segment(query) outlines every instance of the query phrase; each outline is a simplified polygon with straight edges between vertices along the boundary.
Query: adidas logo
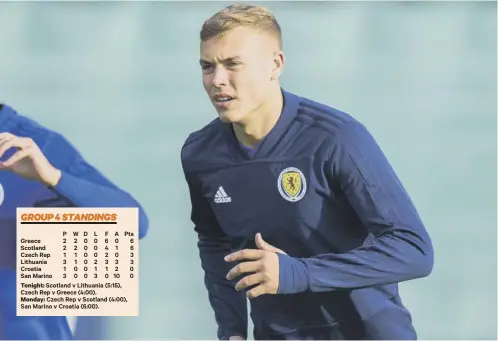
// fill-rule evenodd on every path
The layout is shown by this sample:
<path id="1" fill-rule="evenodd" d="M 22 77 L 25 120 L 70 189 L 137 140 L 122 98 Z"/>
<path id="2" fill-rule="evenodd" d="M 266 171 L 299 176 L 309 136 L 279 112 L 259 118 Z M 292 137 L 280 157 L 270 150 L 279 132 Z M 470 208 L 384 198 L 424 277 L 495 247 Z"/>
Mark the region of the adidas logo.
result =
<path id="1" fill-rule="evenodd" d="M 231 197 L 228 196 L 224 190 L 222 186 L 220 186 L 215 195 L 214 202 L 217 203 L 227 203 L 231 202 Z"/>

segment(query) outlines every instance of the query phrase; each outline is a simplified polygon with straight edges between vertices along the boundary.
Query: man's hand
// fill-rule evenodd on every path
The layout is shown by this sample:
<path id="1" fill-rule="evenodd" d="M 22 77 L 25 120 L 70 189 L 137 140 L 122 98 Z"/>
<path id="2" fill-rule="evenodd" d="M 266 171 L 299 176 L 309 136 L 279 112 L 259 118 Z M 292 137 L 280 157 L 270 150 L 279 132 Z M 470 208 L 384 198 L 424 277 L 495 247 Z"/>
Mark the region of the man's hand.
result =
<path id="1" fill-rule="evenodd" d="M 285 254 L 285 252 L 271 245 L 264 241 L 260 233 L 256 234 L 256 244 L 259 249 L 245 249 L 231 254 L 225 257 L 225 261 L 229 262 L 238 261 L 243 261 L 229 271 L 226 278 L 230 280 L 244 273 L 253 273 L 244 277 L 236 284 L 235 288 L 239 291 L 251 286 L 257 285 L 246 293 L 249 298 L 254 298 L 264 294 L 276 294 L 279 286 L 279 261 L 277 253 Z"/>
<path id="2" fill-rule="evenodd" d="M 61 172 L 50 163 L 37 145 L 31 138 L 19 137 L 9 133 L 0 133 L 0 159 L 8 149 L 15 147 L 16 151 L 6 162 L 0 162 L 0 170 L 9 170 L 18 175 L 27 179 L 37 181 L 49 186 L 56 186 L 61 176 Z"/>

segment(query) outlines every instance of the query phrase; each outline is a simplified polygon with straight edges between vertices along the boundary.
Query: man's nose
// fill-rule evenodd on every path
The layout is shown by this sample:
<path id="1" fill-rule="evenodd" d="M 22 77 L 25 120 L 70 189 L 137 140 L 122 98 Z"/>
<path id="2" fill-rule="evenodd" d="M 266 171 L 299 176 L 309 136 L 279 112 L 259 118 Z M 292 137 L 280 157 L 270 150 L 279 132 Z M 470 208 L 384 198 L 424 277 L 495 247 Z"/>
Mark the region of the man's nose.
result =
<path id="1" fill-rule="evenodd" d="M 214 72 L 213 78 L 212 81 L 212 85 L 216 87 L 224 86 L 228 85 L 228 72 L 225 68 L 221 67 L 217 67 Z"/>

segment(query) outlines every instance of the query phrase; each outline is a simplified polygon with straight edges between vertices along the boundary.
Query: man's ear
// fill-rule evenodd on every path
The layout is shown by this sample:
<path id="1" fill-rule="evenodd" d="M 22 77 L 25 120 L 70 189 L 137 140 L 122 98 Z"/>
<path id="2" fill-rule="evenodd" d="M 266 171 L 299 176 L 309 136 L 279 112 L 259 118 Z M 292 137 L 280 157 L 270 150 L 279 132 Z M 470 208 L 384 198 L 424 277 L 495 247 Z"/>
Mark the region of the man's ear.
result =
<path id="1" fill-rule="evenodd" d="M 273 63 L 272 76 L 272 80 L 278 80 L 280 77 L 284 69 L 285 63 L 285 56 L 283 52 L 284 51 L 278 50 L 280 51 L 275 52 L 273 58 Z"/>

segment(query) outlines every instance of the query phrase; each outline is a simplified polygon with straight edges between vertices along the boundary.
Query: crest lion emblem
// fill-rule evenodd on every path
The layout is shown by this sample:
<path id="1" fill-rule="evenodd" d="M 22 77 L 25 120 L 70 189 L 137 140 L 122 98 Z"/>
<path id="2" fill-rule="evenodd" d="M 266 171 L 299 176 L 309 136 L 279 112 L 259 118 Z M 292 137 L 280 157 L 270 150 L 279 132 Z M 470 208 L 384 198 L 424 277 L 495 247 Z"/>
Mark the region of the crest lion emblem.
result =
<path id="1" fill-rule="evenodd" d="M 290 167 L 283 170 L 280 174 L 278 180 L 278 189 L 282 197 L 287 200 L 291 202 L 295 202 L 301 200 L 304 196 L 306 192 L 307 187 L 306 180 L 303 173 L 298 169 L 294 167 Z"/>

